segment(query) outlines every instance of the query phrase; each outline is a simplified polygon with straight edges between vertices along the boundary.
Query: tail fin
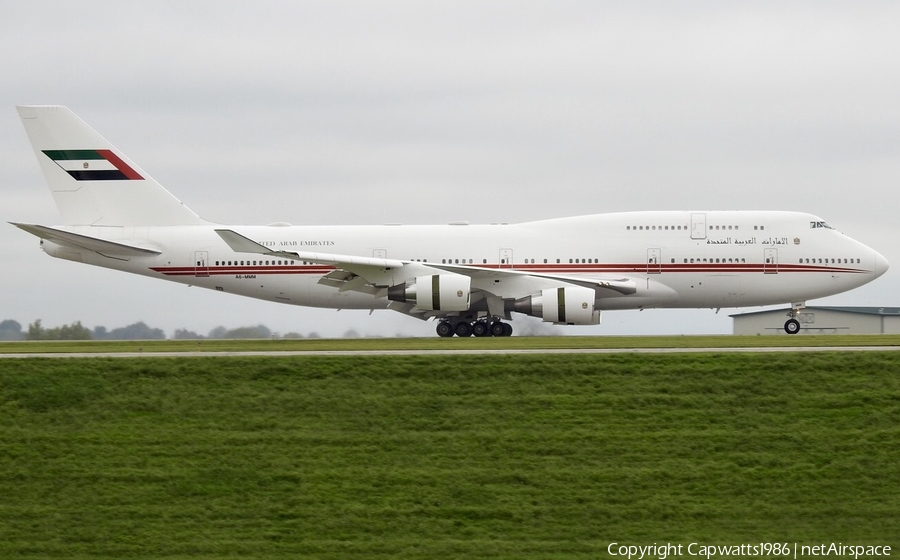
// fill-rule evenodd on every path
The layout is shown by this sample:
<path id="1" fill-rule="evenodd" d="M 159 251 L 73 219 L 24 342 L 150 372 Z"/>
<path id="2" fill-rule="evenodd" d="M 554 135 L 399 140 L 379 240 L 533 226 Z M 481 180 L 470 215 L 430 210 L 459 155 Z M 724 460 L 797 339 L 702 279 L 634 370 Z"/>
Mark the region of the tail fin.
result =
<path id="1" fill-rule="evenodd" d="M 142 226 L 200 225 L 208 223 L 184 205 L 67 108 L 62 106 L 18 106 L 18 111 L 65 225 Z"/>

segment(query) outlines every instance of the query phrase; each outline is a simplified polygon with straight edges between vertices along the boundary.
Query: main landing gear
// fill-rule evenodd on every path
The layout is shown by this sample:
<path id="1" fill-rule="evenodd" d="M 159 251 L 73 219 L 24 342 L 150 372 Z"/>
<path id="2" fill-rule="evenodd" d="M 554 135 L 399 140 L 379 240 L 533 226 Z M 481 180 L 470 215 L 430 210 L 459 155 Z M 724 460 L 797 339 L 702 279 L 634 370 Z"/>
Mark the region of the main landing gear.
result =
<path id="1" fill-rule="evenodd" d="M 794 303 L 791 310 L 787 313 L 790 318 L 784 323 L 784 329 L 787 334 L 793 335 L 798 334 L 801 328 L 800 322 L 797 318 L 799 315 L 801 309 L 805 307 L 805 303 Z"/>
<path id="2" fill-rule="evenodd" d="M 506 337 L 511 336 L 513 331 L 512 326 L 499 320 L 491 322 L 485 320 L 481 320 L 472 322 L 464 321 L 454 322 L 443 320 L 438 323 L 436 330 L 439 337 L 451 337 L 455 335 L 461 337 L 467 337 L 471 336 L 480 337 Z"/>

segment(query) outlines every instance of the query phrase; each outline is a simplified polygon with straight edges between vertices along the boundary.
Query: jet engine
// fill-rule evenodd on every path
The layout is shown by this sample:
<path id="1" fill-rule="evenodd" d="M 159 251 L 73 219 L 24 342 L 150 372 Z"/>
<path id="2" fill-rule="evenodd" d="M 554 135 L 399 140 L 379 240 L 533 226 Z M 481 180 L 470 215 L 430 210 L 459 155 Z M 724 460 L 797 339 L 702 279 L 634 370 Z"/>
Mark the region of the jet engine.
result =
<path id="1" fill-rule="evenodd" d="M 416 308 L 423 310 L 450 311 L 467 311 L 470 305 L 471 278 L 460 274 L 440 274 L 438 275 L 419 276 L 415 280 L 394 286 L 388 287 L 388 299 L 392 301 L 414 303 Z"/>
<path id="2" fill-rule="evenodd" d="M 543 321 L 561 324 L 591 325 L 600 323 L 600 311 L 594 309 L 595 291 L 589 288 L 572 286 L 570 287 L 544 289 L 539 293 L 517 300 L 513 307 L 514 311 L 541 318 Z"/>

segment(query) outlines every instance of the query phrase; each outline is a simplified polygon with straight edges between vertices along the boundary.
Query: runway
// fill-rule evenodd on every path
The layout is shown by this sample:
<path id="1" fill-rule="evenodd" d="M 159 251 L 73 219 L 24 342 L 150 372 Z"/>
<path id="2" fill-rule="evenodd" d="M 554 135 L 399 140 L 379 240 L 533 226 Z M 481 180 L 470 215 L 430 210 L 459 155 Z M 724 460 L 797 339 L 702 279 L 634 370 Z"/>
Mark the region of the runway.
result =
<path id="1" fill-rule="evenodd" d="M 96 352 L 24 353 L 16 353 L 0 354 L 0 359 L 57 358 L 164 358 L 187 357 L 195 358 L 206 357 L 305 357 L 354 356 L 440 356 L 503 355 L 592 354 L 667 354 L 762 353 L 811 352 L 847 352 L 900 351 L 900 346 L 803 346 L 799 347 L 737 347 L 715 348 L 647 348 L 565 349 L 473 349 L 375 350 L 287 351 L 204 351 L 117 352 L 101 353 Z"/>

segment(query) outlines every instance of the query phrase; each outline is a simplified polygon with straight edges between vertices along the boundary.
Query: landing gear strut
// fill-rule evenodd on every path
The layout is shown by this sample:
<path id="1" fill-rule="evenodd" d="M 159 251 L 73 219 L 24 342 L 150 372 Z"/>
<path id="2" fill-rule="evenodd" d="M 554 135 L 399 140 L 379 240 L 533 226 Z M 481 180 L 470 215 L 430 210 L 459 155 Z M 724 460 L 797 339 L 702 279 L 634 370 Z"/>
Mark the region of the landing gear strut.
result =
<path id="1" fill-rule="evenodd" d="M 793 335 L 798 334 L 801 328 L 800 321 L 796 318 L 799 316 L 800 310 L 805 307 L 805 303 L 794 303 L 791 310 L 787 313 L 790 318 L 784 323 L 784 329 L 787 334 Z"/>
<path id="2" fill-rule="evenodd" d="M 449 338 L 455 335 L 462 338 L 471 336 L 482 337 L 507 337 L 512 335 L 513 330 L 512 326 L 507 323 L 498 320 L 493 322 L 489 322 L 485 320 L 480 320 L 472 322 L 464 321 L 460 321 L 455 323 L 448 320 L 441 320 L 436 327 L 436 333 L 441 337 Z"/>

